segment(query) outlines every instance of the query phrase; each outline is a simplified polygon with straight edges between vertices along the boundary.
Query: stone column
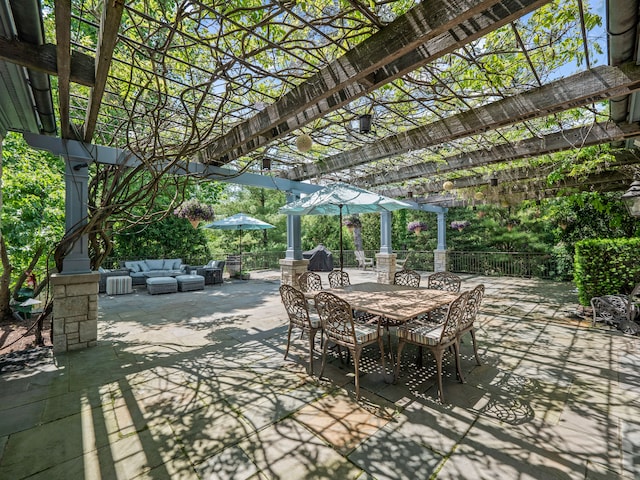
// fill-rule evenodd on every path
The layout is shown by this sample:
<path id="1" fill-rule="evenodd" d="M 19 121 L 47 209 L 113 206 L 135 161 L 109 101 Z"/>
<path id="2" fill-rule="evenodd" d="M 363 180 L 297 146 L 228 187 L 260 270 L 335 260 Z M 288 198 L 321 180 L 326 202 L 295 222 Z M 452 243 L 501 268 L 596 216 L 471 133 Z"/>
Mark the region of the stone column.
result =
<path id="1" fill-rule="evenodd" d="M 299 289 L 298 276 L 302 273 L 306 271 L 310 260 L 305 259 L 299 260 L 290 259 L 284 258 L 286 259 L 280 259 L 281 279 L 281 285 L 290 285 Z"/>
<path id="2" fill-rule="evenodd" d="M 376 259 L 376 263 L 377 283 L 384 284 L 393 284 L 396 267 L 396 262 L 397 254 L 393 253 L 378 253 L 375 255 Z"/>
<path id="3" fill-rule="evenodd" d="M 97 344 L 98 291 L 99 273 L 95 272 L 83 274 L 52 274 L 51 279 L 54 303 L 53 310 L 53 348 L 55 353 L 63 352 L 91 347 Z"/>
<path id="4" fill-rule="evenodd" d="M 437 272 L 447 271 L 447 260 L 446 237 L 446 218 L 447 210 L 445 209 L 437 214 L 438 232 L 438 241 L 437 248 L 434 252 L 434 271 Z"/>
<path id="5" fill-rule="evenodd" d="M 434 250 L 434 272 L 440 272 L 447 271 L 447 250 Z"/>

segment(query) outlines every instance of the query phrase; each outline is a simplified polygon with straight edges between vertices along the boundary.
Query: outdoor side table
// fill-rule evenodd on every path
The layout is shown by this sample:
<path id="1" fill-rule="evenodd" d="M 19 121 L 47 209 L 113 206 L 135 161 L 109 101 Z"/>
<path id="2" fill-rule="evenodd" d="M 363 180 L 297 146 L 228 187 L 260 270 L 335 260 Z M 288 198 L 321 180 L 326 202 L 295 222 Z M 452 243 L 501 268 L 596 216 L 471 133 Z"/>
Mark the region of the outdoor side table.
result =
<path id="1" fill-rule="evenodd" d="M 106 278 L 106 294 L 111 295 L 128 294 L 133 292 L 132 283 L 132 278 L 129 276 L 115 276 Z"/>
<path id="2" fill-rule="evenodd" d="M 203 276 L 205 280 L 205 285 L 209 285 L 222 283 L 222 270 L 219 268 L 206 267 L 202 267 L 197 269 L 197 274 Z"/>

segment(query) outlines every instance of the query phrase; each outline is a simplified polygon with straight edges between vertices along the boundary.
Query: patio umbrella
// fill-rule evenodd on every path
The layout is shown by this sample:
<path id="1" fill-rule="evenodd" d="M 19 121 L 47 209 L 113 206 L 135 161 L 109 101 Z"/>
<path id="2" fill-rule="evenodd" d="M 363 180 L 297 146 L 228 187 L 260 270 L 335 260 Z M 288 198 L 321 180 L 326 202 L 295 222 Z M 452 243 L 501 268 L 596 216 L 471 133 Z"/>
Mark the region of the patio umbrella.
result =
<path id="1" fill-rule="evenodd" d="M 239 244 L 240 266 L 240 272 L 242 269 L 242 230 L 261 230 L 275 228 L 274 226 L 263 221 L 242 213 L 238 213 L 230 217 L 215 221 L 212 223 L 205 226 L 207 228 L 226 230 L 240 230 Z"/>
<path id="2" fill-rule="evenodd" d="M 410 204 L 387 197 L 376 193 L 343 183 L 336 183 L 327 186 L 297 201 L 287 204 L 279 209 L 279 213 L 295 215 L 338 215 L 340 223 L 340 269 L 343 270 L 343 249 L 342 226 L 342 216 L 346 214 L 372 213 L 386 211 L 393 211 L 405 208 L 411 208 Z"/>

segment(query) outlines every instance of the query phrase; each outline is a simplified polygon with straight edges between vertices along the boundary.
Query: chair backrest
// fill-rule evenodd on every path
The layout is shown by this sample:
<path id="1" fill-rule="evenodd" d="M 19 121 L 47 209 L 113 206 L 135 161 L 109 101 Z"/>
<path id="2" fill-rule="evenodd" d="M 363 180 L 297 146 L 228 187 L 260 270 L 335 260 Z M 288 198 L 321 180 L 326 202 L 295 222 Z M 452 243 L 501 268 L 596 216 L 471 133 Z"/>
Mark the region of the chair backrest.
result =
<path id="1" fill-rule="evenodd" d="M 462 322 L 465 314 L 465 307 L 469 297 L 469 292 L 463 292 L 449 306 L 445 320 L 442 325 L 442 330 L 440 339 L 440 343 L 445 343 L 455 337 Z"/>
<path id="2" fill-rule="evenodd" d="M 359 264 L 360 264 L 364 263 L 365 259 L 365 256 L 364 251 L 358 250 L 354 250 L 355 256 Z"/>
<path id="3" fill-rule="evenodd" d="M 461 278 L 454 274 L 449 272 L 436 272 L 428 277 L 428 288 L 447 291 L 456 293 L 460 292 L 461 282 Z"/>
<path id="4" fill-rule="evenodd" d="M 349 346 L 356 344 L 356 339 L 352 309 L 347 302 L 328 292 L 320 292 L 314 297 L 315 303 L 315 307 L 319 315 L 324 333 L 328 339 L 340 344 Z"/>
<path id="5" fill-rule="evenodd" d="M 599 320 L 609 322 L 619 323 L 629 318 L 631 309 L 631 304 L 627 295 L 604 295 L 603 296 L 591 298 L 590 302 L 593 312 L 593 318 L 594 322 Z"/>
<path id="6" fill-rule="evenodd" d="M 303 292 L 317 291 L 322 290 L 322 281 L 321 276 L 314 272 L 307 271 L 299 275 L 298 281 L 300 288 Z"/>
<path id="7" fill-rule="evenodd" d="M 419 288 L 420 284 L 421 278 L 420 274 L 412 270 L 404 269 L 395 273 L 394 278 L 394 284 L 398 285 L 407 286 L 414 288 Z"/>
<path id="8" fill-rule="evenodd" d="M 333 270 L 328 274 L 328 278 L 329 282 L 331 288 L 337 288 L 347 286 L 351 285 L 350 284 L 349 274 L 346 272 L 338 270 Z"/>
<path id="9" fill-rule="evenodd" d="M 485 288 L 483 284 L 480 284 L 475 287 L 469 294 L 465 309 L 464 317 L 460 325 L 459 329 L 464 329 L 469 327 L 472 325 L 476 318 L 485 292 Z"/>
<path id="10" fill-rule="evenodd" d="M 289 285 L 285 284 L 279 288 L 282 301 L 289 317 L 290 322 L 297 327 L 308 329 L 311 325 L 307 300 L 302 292 Z"/>

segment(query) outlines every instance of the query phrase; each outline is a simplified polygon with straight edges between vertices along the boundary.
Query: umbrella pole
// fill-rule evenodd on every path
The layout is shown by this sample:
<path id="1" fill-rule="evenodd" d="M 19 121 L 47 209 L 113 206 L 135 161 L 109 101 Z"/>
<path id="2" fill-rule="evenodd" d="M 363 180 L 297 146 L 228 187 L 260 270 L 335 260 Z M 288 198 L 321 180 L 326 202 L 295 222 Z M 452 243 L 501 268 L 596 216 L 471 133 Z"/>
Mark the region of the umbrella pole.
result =
<path id="1" fill-rule="evenodd" d="M 339 232 L 340 254 L 340 266 L 341 274 L 343 271 L 343 238 L 342 217 L 342 209 L 343 205 L 341 203 L 339 206 Z"/>
<path id="2" fill-rule="evenodd" d="M 242 280 L 242 229 L 240 229 L 239 232 L 240 236 L 239 237 L 239 271 L 240 277 Z"/>

